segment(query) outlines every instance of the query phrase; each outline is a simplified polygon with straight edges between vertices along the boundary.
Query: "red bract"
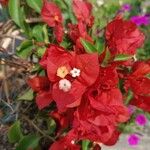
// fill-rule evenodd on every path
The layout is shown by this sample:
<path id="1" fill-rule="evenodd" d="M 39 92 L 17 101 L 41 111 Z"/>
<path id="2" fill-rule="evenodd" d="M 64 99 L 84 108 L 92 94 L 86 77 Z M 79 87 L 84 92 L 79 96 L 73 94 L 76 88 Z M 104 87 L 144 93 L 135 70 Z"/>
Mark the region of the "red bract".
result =
<path id="1" fill-rule="evenodd" d="M 88 139 L 93 142 L 98 142 L 109 145 L 113 145 L 119 139 L 115 137 L 114 136 L 114 132 L 117 132 L 115 120 L 115 114 L 109 111 L 107 113 L 108 109 L 104 112 L 103 110 L 101 111 L 97 109 L 92 108 L 92 107 L 89 102 L 89 100 L 85 98 L 82 102 L 77 111 L 75 114 L 75 117 L 72 132 L 69 133 L 73 134 L 75 136 L 71 136 L 74 138 L 80 140 L 84 139 Z M 112 141 L 112 138 L 116 138 L 114 139 Z M 109 142 L 110 140 L 110 144 Z"/>
<path id="2" fill-rule="evenodd" d="M 134 99 L 130 102 L 140 108 L 144 109 L 146 111 L 150 111 L 150 104 L 148 99 L 150 99 L 150 80 L 146 75 L 150 74 L 150 64 L 149 64 L 145 62 L 136 62 L 133 66 L 133 70 L 131 74 L 129 76 L 128 74 L 127 80 L 125 86 L 127 90 L 130 89 L 132 90 L 134 95 Z"/>
<path id="3" fill-rule="evenodd" d="M 101 150 L 101 149 L 100 145 L 96 144 L 95 146 L 94 144 L 93 150 Z"/>
<path id="4" fill-rule="evenodd" d="M 107 67 L 109 68 L 101 68 L 100 70 L 100 74 L 97 80 L 93 86 L 85 93 L 80 106 L 78 108 L 75 114 L 75 117 L 73 129 L 75 135 L 77 135 L 77 139 L 88 139 L 92 141 L 95 141 L 103 143 L 109 145 L 113 145 L 117 141 L 119 134 L 119 133 L 116 128 L 116 127 L 118 123 L 122 123 L 127 121 L 129 117 L 129 113 L 127 108 L 124 106 L 123 102 L 122 95 L 119 89 L 117 88 L 118 80 L 117 74 L 115 68 L 111 67 Z"/>
<path id="5" fill-rule="evenodd" d="M 93 25 L 94 17 L 91 15 L 92 11 L 92 5 L 86 1 L 84 0 L 73 0 L 73 10 L 75 14 L 76 18 L 77 16 L 78 22 L 83 22 L 90 27 Z"/>
<path id="6" fill-rule="evenodd" d="M 64 137 L 59 140 L 53 143 L 51 147 L 50 146 L 49 150 L 80 150 L 80 146 L 70 142 L 73 142 L 71 141 L 66 139 L 66 137 Z"/>
<path id="7" fill-rule="evenodd" d="M 131 74 L 128 77 L 126 83 L 126 89 L 131 89 L 134 93 L 134 95 L 144 95 L 142 96 L 150 94 L 150 79 L 147 77 L 145 76 L 148 75 L 150 72 L 150 65 L 148 63 L 140 62 L 136 62 L 133 66 L 133 70 Z"/>
<path id="8" fill-rule="evenodd" d="M 144 34 L 138 30 L 137 26 L 131 21 L 129 21 L 123 20 L 119 18 L 114 20 L 107 25 L 105 35 L 107 44 L 109 48 L 111 53 L 115 55 L 116 54 L 135 54 L 136 49 L 140 47 L 143 43 L 144 39 Z"/>
<path id="9" fill-rule="evenodd" d="M 37 105 L 39 109 L 42 109 L 47 106 L 52 102 L 51 90 L 50 87 L 51 89 L 50 85 L 51 86 L 49 81 L 47 77 L 37 76 L 35 77 L 34 77 L 28 80 L 28 83 L 31 88 L 36 92 L 37 92 L 36 101 Z"/>
<path id="10" fill-rule="evenodd" d="M 0 0 L 0 4 L 5 5 L 7 5 L 9 0 Z"/>
<path id="11" fill-rule="evenodd" d="M 58 42 L 61 42 L 63 37 L 63 31 L 62 20 L 63 22 L 61 11 L 55 3 L 49 2 L 46 0 L 44 0 L 44 2 L 41 12 L 41 16 L 44 22 L 48 24 L 50 27 L 54 27 L 56 38 Z"/>
<path id="12" fill-rule="evenodd" d="M 73 116 L 74 110 L 73 109 L 69 109 L 64 113 L 59 113 L 58 110 L 52 111 L 49 115 L 55 120 L 57 129 L 56 128 L 57 135 L 61 134 L 62 131 L 66 129 L 68 129 L 66 128 L 70 126 L 68 125 L 71 125 L 73 120 Z"/>
<path id="13" fill-rule="evenodd" d="M 75 48 L 74 48 L 76 53 L 81 54 L 81 53 L 85 53 L 84 47 L 82 46 L 81 42 L 81 38 L 82 38 L 92 43 L 93 43 L 93 42 L 92 38 L 88 35 L 86 28 L 86 25 L 81 22 L 80 21 L 77 25 L 69 24 L 69 36 L 71 39 L 75 44 Z"/>
<path id="14" fill-rule="evenodd" d="M 61 47 L 53 45 L 50 45 L 40 62 L 40 63 L 47 71 L 48 76 L 50 81 L 55 82 L 54 87 L 53 85 L 52 95 L 54 100 L 57 104 L 59 111 L 63 111 L 68 107 L 75 107 L 79 105 L 80 104 L 80 100 L 87 87 L 88 87 L 94 83 L 98 75 L 99 70 L 98 55 L 96 54 L 85 54 L 77 55 L 73 52 L 68 52 L 64 49 Z"/>

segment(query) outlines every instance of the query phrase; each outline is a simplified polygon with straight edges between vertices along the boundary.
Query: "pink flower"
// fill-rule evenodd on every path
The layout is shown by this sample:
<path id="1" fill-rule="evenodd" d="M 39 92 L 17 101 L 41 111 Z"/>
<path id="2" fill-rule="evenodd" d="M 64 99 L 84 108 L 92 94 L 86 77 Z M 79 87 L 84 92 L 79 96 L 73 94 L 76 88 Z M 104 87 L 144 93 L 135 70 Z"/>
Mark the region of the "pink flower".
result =
<path id="1" fill-rule="evenodd" d="M 131 21 L 135 23 L 137 26 L 145 25 L 149 25 L 150 23 L 150 16 L 148 15 L 144 15 L 142 16 L 133 16 L 131 17 Z"/>
<path id="2" fill-rule="evenodd" d="M 143 114 L 139 114 L 138 116 L 137 114 L 135 121 L 137 125 L 141 126 L 145 126 L 147 122 L 147 119 L 145 115 Z"/>
<path id="3" fill-rule="evenodd" d="M 140 139 L 138 135 L 136 134 L 131 134 L 128 138 L 128 144 L 132 146 L 138 145 L 140 141 Z"/>

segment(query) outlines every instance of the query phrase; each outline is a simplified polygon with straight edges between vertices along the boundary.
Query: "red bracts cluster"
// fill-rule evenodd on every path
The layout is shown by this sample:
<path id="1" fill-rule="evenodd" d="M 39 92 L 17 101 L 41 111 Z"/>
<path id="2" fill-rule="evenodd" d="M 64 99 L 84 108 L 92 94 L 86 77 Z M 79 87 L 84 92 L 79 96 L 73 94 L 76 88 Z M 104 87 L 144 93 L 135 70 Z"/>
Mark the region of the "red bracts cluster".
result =
<path id="1" fill-rule="evenodd" d="M 5 5 L 3 6 L 7 5 L 9 0 L 0 0 L 0 4 Z"/>
<path id="2" fill-rule="evenodd" d="M 73 43 L 72 50 L 68 50 L 58 44 L 49 44 L 45 53 L 40 61 L 40 65 L 45 71 L 46 76 L 36 76 L 28 80 L 28 83 L 36 93 L 36 104 L 40 110 L 49 106 L 52 102 L 56 104 L 57 109 L 53 110 L 49 115 L 54 119 L 57 125 L 56 135 L 59 137 L 57 141 L 50 146 L 49 150 L 79 150 L 80 148 L 78 142 L 82 140 L 87 139 L 95 143 L 95 149 L 100 148 L 99 143 L 102 143 L 106 145 L 112 145 L 116 143 L 121 132 L 118 128 L 118 125 L 127 121 L 131 117 L 127 107 L 125 104 L 125 95 L 131 90 L 133 94 L 133 97 L 130 103 L 146 111 L 150 111 L 150 80 L 148 76 L 150 73 L 150 62 L 145 62 L 123 61 L 123 63 L 119 62 L 113 62 L 111 58 L 104 66 L 103 62 L 107 56 L 107 52 L 108 50 L 114 59 L 119 54 L 135 54 L 138 47 L 142 46 L 144 39 L 143 33 L 138 29 L 134 23 L 130 21 L 126 21 L 121 18 L 117 18 L 115 19 L 107 25 L 105 33 L 106 45 L 104 52 L 100 55 L 97 52 L 93 53 L 86 53 L 85 49 L 80 40 L 81 37 L 94 45 L 94 41 L 88 33 L 88 28 L 91 28 L 94 22 L 94 18 L 92 15 L 92 5 L 85 0 L 73 0 L 73 11 L 77 20 L 77 24 L 73 24 L 69 23 L 68 36 Z M 61 42 L 63 39 L 63 18 L 60 10 L 56 4 L 45 0 L 43 6 L 41 13 L 44 22 L 50 27 L 54 28 L 54 32 L 57 42 Z M 68 133 L 63 136 L 64 129 L 69 129 Z M 120 89 L 120 83 L 123 79 L 122 89 Z"/>

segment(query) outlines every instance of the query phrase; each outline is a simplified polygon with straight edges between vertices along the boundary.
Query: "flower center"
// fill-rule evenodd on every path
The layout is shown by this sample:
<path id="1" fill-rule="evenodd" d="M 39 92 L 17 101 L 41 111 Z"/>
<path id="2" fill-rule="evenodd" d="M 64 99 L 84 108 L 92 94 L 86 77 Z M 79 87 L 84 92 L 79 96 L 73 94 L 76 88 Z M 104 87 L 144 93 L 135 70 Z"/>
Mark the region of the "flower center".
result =
<path id="1" fill-rule="evenodd" d="M 59 21 L 59 17 L 56 15 L 55 14 L 54 19 L 55 21 Z"/>
<path id="2" fill-rule="evenodd" d="M 68 69 L 64 66 L 60 67 L 57 69 L 57 76 L 61 78 L 65 78 L 65 76 L 69 73 Z"/>
<path id="3" fill-rule="evenodd" d="M 66 79 L 63 79 L 59 81 L 59 89 L 65 91 L 63 92 L 68 92 L 71 88 L 71 82 L 70 81 Z"/>
<path id="4" fill-rule="evenodd" d="M 81 73 L 80 69 L 74 68 L 70 71 L 70 73 L 72 77 L 76 77 L 80 76 L 80 71 Z"/>

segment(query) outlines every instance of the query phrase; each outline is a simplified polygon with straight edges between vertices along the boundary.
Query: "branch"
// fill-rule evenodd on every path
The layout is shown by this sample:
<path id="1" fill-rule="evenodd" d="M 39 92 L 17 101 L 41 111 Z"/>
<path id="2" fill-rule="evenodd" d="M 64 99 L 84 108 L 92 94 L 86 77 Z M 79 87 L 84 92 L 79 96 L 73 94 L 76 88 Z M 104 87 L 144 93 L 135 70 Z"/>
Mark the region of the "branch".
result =
<path id="1" fill-rule="evenodd" d="M 27 116 L 23 115 L 22 114 L 22 118 L 25 120 L 31 125 L 41 134 L 45 137 L 46 137 L 52 141 L 55 142 L 55 139 L 52 137 L 48 135 L 44 132 L 35 124 L 34 123 L 34 122 L 30 120 Z"/>

